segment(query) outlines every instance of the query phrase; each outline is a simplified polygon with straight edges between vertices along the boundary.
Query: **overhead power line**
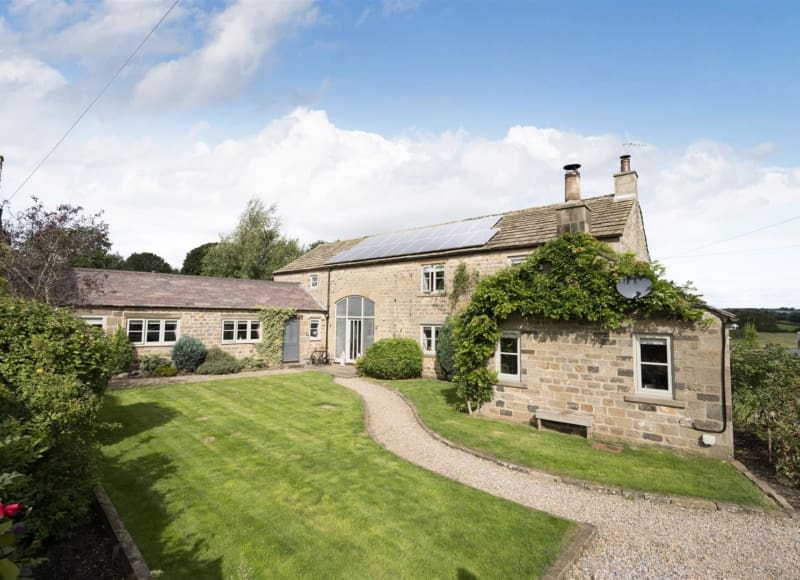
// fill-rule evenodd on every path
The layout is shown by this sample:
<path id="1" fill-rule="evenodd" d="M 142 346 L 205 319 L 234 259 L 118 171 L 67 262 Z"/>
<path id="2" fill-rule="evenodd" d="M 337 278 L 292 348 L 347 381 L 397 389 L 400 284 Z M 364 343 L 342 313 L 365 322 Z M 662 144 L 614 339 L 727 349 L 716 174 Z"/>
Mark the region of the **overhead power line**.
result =
<path id="1" fill-rule="evenodd" d="M 711 247 L 726 242 L 756 233 L 800 219 L 800 215 L 798 215 L 778 222 L 765 225 L 755 229 L 751 230 L 729 237 L 725 238 L 699 246 L 662 258 L 663 260 L 687 255 L 688 254 L 692 254 L 697 251 Z"/>
<path id="2" fill-rule="evenodd" d="M 682 256 L 674 256 L 670 259 L 688 259 L 728 255 L 736 255 L 746 253 L 752 253 L 790 249 L 800 247 L 800 244 L 793 244 L 789 245 L 757 248 L 735 250 L 719 252 L 714 252 L 702 254 L 694 254 Z"/>
<path id="3" fill-rule="evenodd" d="M 39 162 L 6 201 L 10 202 L 16 195 L 30 180 L 65 140 L 84 117 L 106 92 L 111 85 L 138 53 L 159 27 L 166 19 L 181 0 L 174 0 L 174 1 L 135 49 L 126 59 L 95 97 L 79 115 L 55 144 Z"/>

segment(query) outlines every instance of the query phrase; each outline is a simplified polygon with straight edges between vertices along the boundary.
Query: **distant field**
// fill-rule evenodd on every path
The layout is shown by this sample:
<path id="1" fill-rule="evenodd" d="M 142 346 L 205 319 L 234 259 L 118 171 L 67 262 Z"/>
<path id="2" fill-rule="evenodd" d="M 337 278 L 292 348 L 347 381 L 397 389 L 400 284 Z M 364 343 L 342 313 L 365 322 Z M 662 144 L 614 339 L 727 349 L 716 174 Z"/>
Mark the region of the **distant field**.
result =
<path id="1" fill-rule="evenodd" d="M 785 347 L 786 348 L 797 348 L 797 334 L 790 332 L 774 332 L 776 333 L 758 332 L 758 340 L 763 344 L 777 344 Z"/>
<path id="2" fill-rule="evenodd" d="M 800 327 L 797 323 L 793 323 L 789 322 L 780 321 L 776 323 L 778 327 L 781 331 L 794 332 L 800 331 Z"/>

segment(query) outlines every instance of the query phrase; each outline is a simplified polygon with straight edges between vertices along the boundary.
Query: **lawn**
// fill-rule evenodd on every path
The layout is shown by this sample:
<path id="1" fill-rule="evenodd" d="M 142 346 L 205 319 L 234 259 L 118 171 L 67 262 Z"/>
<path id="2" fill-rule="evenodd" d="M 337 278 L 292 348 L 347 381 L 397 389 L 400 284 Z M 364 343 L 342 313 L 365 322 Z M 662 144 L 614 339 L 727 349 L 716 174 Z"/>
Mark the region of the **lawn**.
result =
<path id="1" fill-rule="evenodd" d="M 103 433 L 102 481 L 151 568 L 161 570 L 168 579 L 277 578 L 500 578 L 541 576 L 557 556 L 565 539 L 576 529 L 575 525 L 469 488 L 413 466 L 381 448 L 365 432 L 361 399 L 319 372 L 255 378 L 244 378 L 107 392 L 102 419 L 122 426 Z"/>
<path id="2" fill-rule="evenodd" d="M 772 504 L 752 483 L 726 462 L 706 458 L 686 456 L 651 447 L 632 448 L 625 445 L 621 454 L 595 449 L 584 437 L 537 430 L 528 426 L 469 416 L 454 410 L 452 405 L 455 401 L 455 386 L 448 382 L 428 380 L 392 381 L 392 386 L 406 395 L 416 406 L 422 419 L 428 426 L 448 439 L 499 458 L 555 474 L 632 489 L 667 494 L 691 496 L 730 503 L 767 507 Z"/>

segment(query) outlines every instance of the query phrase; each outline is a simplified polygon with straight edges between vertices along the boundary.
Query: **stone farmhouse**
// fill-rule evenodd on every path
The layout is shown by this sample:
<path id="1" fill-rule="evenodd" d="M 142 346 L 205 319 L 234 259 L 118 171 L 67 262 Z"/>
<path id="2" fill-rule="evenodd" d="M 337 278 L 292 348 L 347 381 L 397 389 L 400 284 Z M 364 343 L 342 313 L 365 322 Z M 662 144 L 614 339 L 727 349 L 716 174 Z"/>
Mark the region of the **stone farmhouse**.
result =
<path id="1" fill-rule="evenodd" d="M 283 359 L 285 363 L 296 363 L 308 360 L 321 343 L 325 309 L 311 294 L 298 284 L 293 283 L 109 270 L 76 269 L 76 285 L 80 293 L 79 307 L 75 309 L 77 316 L 109 333 L 125 328 L 137 356 L 155 354 L 168 356 L 174 344 L 181 335 L 190 335 L 200 340 L 208 347 L 216 346 L 240 358 L 255 355 L 255 345 L 261 341 L 261 325 L 258 315 L 260 308 L 276 306 L 296 309 L 297 317 L 287 323 L 284 334 Z"/>
<path id="2" fill-rule="evenodd" d="M 568 425 L 605 437 L 731 459 L 733 451 L 728 336 L 731 315 L 708 306 L 705 324 L 693 325 L 677 321 L 642 319 L 612 332 L 597 325 L 525 319 L 516 315 L 507 320 L 492 364 L 500 374 L 492 402 L 483 407 L 482 413 L 505 420 L 549 426 Z M 439 329 L 453 308 L 448 293 L 459 264 L 483 276 L 520 263 L 544 243 L 566 232 L 585 231 L 620 252 L 631 251 L 641 260 L 650 260 L 638 194 L 638 175 L 626 154 L 613 178 L 612 194 L 583 198 L 581 192 L 579 165 L 566 165 L 564 202 L 428 227 L 322 244 L 276 272 L 275 281 L 302 286 L 321 310 L 305 309 L 303 314 L 320 313 L 313 327 L 304 322 L 301 340 L 319 339 L 334 363 L 351 364 L 377 339 L 405 336 L 419 341 L 425 355 L 425 373 L 432 376 L 436 370 L 435 348 Z"/>

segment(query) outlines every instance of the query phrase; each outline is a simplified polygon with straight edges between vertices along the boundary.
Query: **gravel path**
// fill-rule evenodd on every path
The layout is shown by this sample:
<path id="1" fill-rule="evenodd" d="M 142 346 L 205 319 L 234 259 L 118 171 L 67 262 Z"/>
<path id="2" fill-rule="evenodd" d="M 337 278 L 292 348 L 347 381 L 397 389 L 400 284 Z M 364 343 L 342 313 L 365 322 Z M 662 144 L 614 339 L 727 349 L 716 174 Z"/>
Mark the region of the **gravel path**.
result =
<path id="1" fill-rule="evenodd" d="M 381 445 L 406 460 L 462 483 L 523 505 L 569 519 L 591 523 L 598 527 L 598 534 L 570 572 L 570 578 L 687 578 L 698 579 L 765 578 L 800 579 L 800 519 L 759 514 L 693 509 L 639 499 L 635 500 L 582 489 L 555 481 L 545 475 L 532 475 L 514 471 L 448 446 L 429 436 L 419 425 L 405 401 L 391 390 L 357 378 L 336 377 L 338 383 L 360 394 L 365 403 L 371 434 Z"/>

